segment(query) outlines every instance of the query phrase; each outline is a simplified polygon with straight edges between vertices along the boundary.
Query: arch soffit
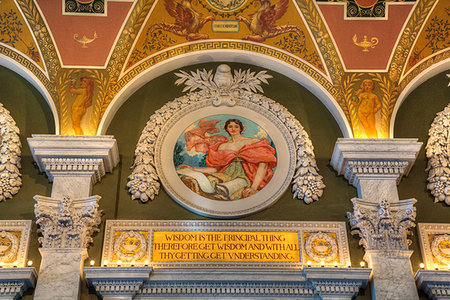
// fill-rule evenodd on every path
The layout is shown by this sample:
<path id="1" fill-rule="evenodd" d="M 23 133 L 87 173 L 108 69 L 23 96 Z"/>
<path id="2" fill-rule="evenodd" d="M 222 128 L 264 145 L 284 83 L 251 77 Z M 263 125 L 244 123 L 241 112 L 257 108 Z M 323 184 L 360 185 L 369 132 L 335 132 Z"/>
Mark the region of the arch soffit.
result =
<path id="1" fill-rule="evenodd" d="M 50 108 L 52 113 L 55 126 L 55 134 L 59 135 L 59 118 L 57 109 L 52 97 L 40 80 L 28 69 L 9 57 L 0 54 L 0 65 L 4 67 L 9 69 L 19 75 L 34 86 L 39 92 L 43 96 Z"/>
<path id="2" fill-rule="evenodd" d="M 207 50 L 194 52 L 174 57 L 159 63 L 137 75 L 116 95 L 107 108 L 100 122 L 97 133 L 98 135 L 105 134 L 115 114 L 123 103 L 136 91 L 145 84 L 155 78 L 164 74 L 189 65 L 211 62 L 232 62 L 252 64 L 258 66 L 280 73 L 302 85 L 318 98 L 326 107 L 331 113 L 338 124 L 344 137 L 349 138 L 353 137 L 351 127 L 343 111 L 336 101 L 328 91 L 308 75 L 299 69 L 277 59 L 263 54 L 240 50 Z"/>
<path id="3" fill-rule="evenodd" d="M 391 118 L 389 136 L 394 137 L 394 129 L 396 117 L 400 107 L 410 93 L 423 83 L 432 77 L 440 73 L 450 69 L 450 58 L 439 62 L 433 65 L 426 69 L 418 75 L 412 80 L 409 83 L 402 91 L 399 96 L 395 104 Z"/>

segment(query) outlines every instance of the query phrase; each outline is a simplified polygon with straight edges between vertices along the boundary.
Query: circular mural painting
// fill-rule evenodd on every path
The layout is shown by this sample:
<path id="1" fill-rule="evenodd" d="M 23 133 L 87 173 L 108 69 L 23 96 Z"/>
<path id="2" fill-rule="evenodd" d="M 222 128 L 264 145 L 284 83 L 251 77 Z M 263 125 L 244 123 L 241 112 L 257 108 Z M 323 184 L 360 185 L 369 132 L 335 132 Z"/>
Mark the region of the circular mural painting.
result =
<path id="1" fill-rule="evenodd" d="M 237 200 L 249 197 L 263 189 L 271 180 L 275 171 L 277 163 L 276 147 L 266 131 L 254 122 L 239 116 L 222 114 L 202 118 L 189 125 L 179 137 L 174 148 L 174 164 L 183 183 L 191 190 L 199 195 L 212 200 L 227 201 Z"/>
<path id="2" fill-rule="evenodd" d="M 224 12 L 228 12 L 236 10 L 242 7 L 247 1 L 248 0 L 207 0 L 207 3 L 217 10 Z"/>

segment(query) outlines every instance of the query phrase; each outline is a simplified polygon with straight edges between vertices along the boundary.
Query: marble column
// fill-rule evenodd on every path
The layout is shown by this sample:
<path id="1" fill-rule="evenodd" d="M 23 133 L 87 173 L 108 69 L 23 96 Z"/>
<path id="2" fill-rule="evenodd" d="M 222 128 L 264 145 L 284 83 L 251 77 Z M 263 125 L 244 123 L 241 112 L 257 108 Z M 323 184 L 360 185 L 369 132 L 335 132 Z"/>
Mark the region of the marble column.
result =
<path id="1" fill-rule="evenodd" d="M 364 258 L 368 263 L 369 267 L 373 269 L 372 280 L 372 299 L 418 299 L 418 295 L 410 261 L 411 251 L 407 249 L 410 242 L 407 238 L 411 228 L 415 226 L 415 199 L 399 200 L 397 186 L 403 176 L 408 174 L 414 163 L 422 144 L 415 139 L 338 139 L 335 146 L 331 161 L 331 165 L 353 185 L 357 188 L 359 198 L 352 199 L 354 211 L 348 214 L 352 233 L 357 233 L 361 238 L 360 244 L 364 246 L 365 252 Z"/>
<path id="2" fill-rule="evenodd" d="M 53 183 L 51 197 L 35 196 L 36 203 L 35 208 L 36 222 L 42 235 L 39 240 L 42 246 L 40 250 L 42 258 L 39 277 L 36 288 L 34 299 L 79 299 L 82 268 L 83 263 L 87 256 L 87 247 L 92 241 L 91 235 L 97 230 L 101 220 L 101 213 L 98 209 L 99 196 L 91 196 L 92 186 L 101 179 L 105 172 L 111 172 L 119 160 L 117 144 L 112 136 L 71 136 L 33 135 L 28 141 L 35 160 L 41 172 L 45 172 L 49 179 Z"/>

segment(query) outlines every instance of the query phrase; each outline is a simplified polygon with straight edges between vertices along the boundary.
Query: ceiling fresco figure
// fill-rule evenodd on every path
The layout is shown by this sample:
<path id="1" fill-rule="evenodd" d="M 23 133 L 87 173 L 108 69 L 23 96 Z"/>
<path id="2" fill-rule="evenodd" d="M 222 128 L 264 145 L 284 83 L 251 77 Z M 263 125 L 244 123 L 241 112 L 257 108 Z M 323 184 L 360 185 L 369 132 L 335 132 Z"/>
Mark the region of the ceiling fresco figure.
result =
<path id="1" fill-rule="evenodd" d="M 214 20 L 214 16 L 210 15 L 203 18 L 203 15 L 197 11 L 192 6 L 192 0 L 182 0 L 180 4 L 174 0 L 164 0 L 164 4 L 167 11 L 170 15 L 175 18 L 175 23 L 160 22 L 152 25 L 149 31 L 151 32 L 157 29 L 161 29 L 184 37 L 189 41 L 205 39 L 209 38 L 209 34 L 203 34 L 199 33 L 200 29 L 207 23 Z"/>
<path id="2" fill-rule="evenodd" d="M 275 4 L 271 4 L 270 0 L 258 0 L 261 4 L 260 8 L 255 13 L 251 14 L 247 18 L 240 15 L 236 18 L 240 21 L 244 23 L 252 33 L 252 35 L 246 35 L 241 39 L 259 42 L 264 42 L 267 38 L 271 38 L 287 32 L 296 32 L 302 39 L 306 38 L 302 30 L 296 26 L 287 24 L 283 25 L 276 25 L 276 23 L 287 11 L 289 0 L 281 0 Z"/>

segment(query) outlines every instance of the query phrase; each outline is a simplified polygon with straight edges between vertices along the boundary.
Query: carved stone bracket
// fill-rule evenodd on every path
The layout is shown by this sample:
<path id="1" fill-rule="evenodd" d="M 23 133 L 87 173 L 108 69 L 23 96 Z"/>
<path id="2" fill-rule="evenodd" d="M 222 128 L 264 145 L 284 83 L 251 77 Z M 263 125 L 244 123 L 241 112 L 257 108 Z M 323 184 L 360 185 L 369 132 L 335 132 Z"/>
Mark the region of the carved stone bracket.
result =
<path id="1" fill-rule="evenodd" d="M 409 230 L 415 226 L 415 220 L 416 212 L 413 206 L 416 201 L 415 199 L 401 200 L 403 201 L 389 203 L 386 199 L 378 203 L 356 198 L 352 199 L 354 209 L 354 213 L 347 213 L 352 231 L 352 234 L 357 234 L 361 237 L 360 244 L 367 250 L 407 250 L 411 241 L 407 239 L 407 235 L 413 233 Z"/>
<path id="2" fill-rule="evenodd" d="M 331 160 L 331 164 L 339 175 L 343 175 L 354 186 L 358 189 L 358 197 L 377 202 L 384 197 L 390 201 L 398 201 L 398 194 L 396 186 L 404 175 L 408 175 L 414 163 L 422 144 L 415 139 L 355 139 L 339 138 L 336 143 Z"/>
<path id="3" fill-rule="evenodd" d="M 122 299 L 132 299 L 138 293 L 144 282 L 149 280 L 150 274 L 152 271 L 152 267 L 132 267 L 110 268 L 89 267 L 84 269 L 85 276 L 88 287 L 94 287 L 98 295 L 105 299 L 109 296 L 123 297 Z"/>
<path id="4" fill-rule="evenodd" d="M 69 136 L 47 135 L 33 135 L 32 138 L 28 138 L 28 142 L 34 158 L 41 172 L 45 172 L 52 183 L 55 176 L 63 176 L 72 175 L 79 176 L 83 173 L 93 177 L 93 183 L 98 182 L 106 172 L 110 172 L 119 163 L 119 155 L 116 140 L 111 136 Z"/>
<path id="5" fill-rule="evenodd" d="M 416 283 L 419 290 L 422 290 L 428 295 L 429 299 L 450 299 L 450 271 L 434 270 L 418 270 L 415 276 L 416 278 Z"/>
<path id="6" fill-rule="evenodd" d="M 445 107 L 443 111 L 439 112 L 435 118 L 429 130 L 429 137 L 426 148 L 426 153 L 428 160 L 428 166 L 426 170 L 428 173 L 428 183 L 427 187 L 435 198 L 434 202 L 444 202 L 448 205 L 450 205 L 450 104 Z"/>
<path id="7" fill-rule="evenodd" d="M 23 295 L 26 290 L 36 287 L 37 275 L 35 268 L 6 268 L 4 269 L 0 269 L 0 299 L 20 299 Z"/>
<path id="8" fill-rule="evenodd" d="M 318 295 L 320 295 L 322 299 L 352 299 L 358 294 L 360 289 L 366 287 L 372 270 L 370 269 L 359 269 L 329 268 L 304 268 L 303 272 L 308 280 L 312 283 Z"/>
<path id="9" fill-rule="evenodd" d="M 98 208 L 99 195 L 81 199 L 69 199 L 71 198 L 56 199 L 37 195 L 33 198 L 38 202 L 35 205 L 35 214 L 37 219 L 36 224 L 40 226 L 38 231 L 44 235 L 38 239 L 43 248 L 87 248 L 88 244 L 92 242 L 91 235 L 95 232 L 99 231 L 98 226 L 101 221 L 101 212 Z"/>

